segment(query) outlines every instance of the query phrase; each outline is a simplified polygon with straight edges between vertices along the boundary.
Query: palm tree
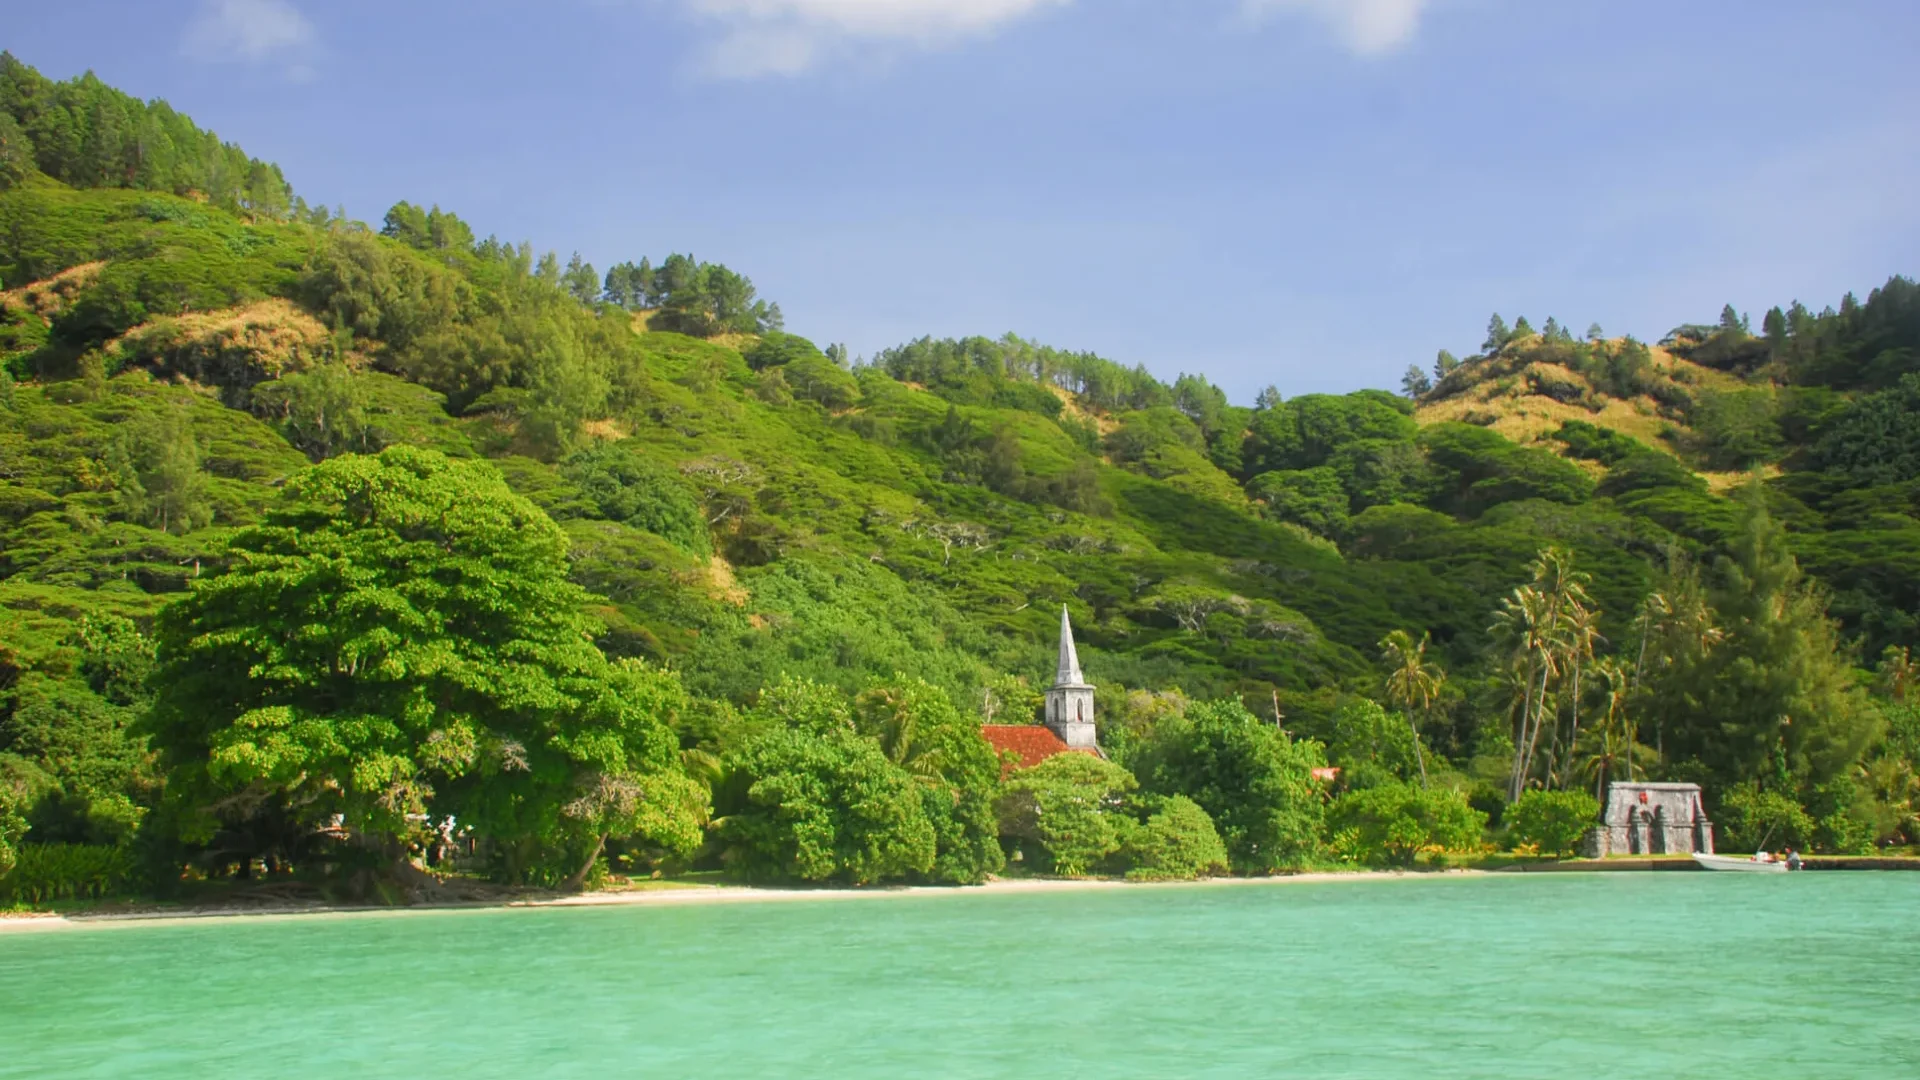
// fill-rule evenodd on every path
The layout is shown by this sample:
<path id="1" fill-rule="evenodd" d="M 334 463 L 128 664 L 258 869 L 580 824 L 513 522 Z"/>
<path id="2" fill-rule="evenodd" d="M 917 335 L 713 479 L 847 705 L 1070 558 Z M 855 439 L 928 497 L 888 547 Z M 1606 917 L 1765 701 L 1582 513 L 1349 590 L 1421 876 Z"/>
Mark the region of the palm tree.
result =
<path id="1" fill-rule="evenodd" d="M 1572 554 L 1551 546 L 1541 551 L 1532 565 L 1532 583 L 1516 588 L 1502 603 L 1490 631 L 1510 645 L 1514 665 L 1525 670 L 1525 698 L 1510 787 L 1510 798 L 1518 799 L 1537 754 L 1549 683 L 1564 667 L 1570 648 L 1569 612 L 1591 604 L 1585 586 L 1590 576 L 1575 569 Z"/>
<path id="2" fill-rule="evenodd" d="M 1590 732 L 1584 756 L 1578 760 L 1580 767 L 1594 778 L 1596 799 L 1604 804 L 1606 786 L 1618 764 L 1624 759 L 1628 780 L 1632 781 L 1632 762 L 1634 745 L 1632 727 L 1627 718 L 1626 704 L 1631 692 L 1631 674 L 1612 658 L 1602 658 L 1595 663 L 1595 669 L 1607 686 L 1606 713 L 1599 725 Z"/>
<path id="3" fill-rule="evenodd" d="M 1571 719 L 1568 744 L 1570 765 L 1571 752 L 1579 737 L 1583 665 L 1594 660 L 1594 645 L 1606 639 L 1597 631 L 1600 611 L 1578 601 L 1571 601 L 1566 613 L 1565 658 L 1571 669 L 1571 684 L 1570 693 Z M 1564 787 L 1571 777 L 1564 774 L 1560 785 Z"/>
<path id="4" fill-rule="evenodd" d="M 1509 794 L 1510 801 L 1518 798 L 1530 769 L 1532 758 L 1531 744 L 1536 715 L 1558 657 L 1557 642 L 1558 625 L 1548 597 L 1537 588 L 1527 585 L 1518 587 L 1503 601 L 1490 630 L 1509 643 L 1522 706 L 1516 734 Z"/>
<path id="5" fill-rule="evenodd" d="M 896 688 L 881 687 L 862 693 L 856 703 L 859 709 L 859 726 L 863 732 L 876 738 L 887 757 L 923 783 L 936 784 L 941 781 L 944 765 L 943 755 L 938 747 L 917 738 L 918 718 L 909 697 Z"/>
<path id="6" fill-rule="evenodd" d="M 1640 635 L 1638 653 L 1632 673 L 1632 687 L 1637 688 L 1643 678 L 1649 642 L 1656 636 L 1664 634 L 1673 615 L 1673 605 L 1665 594 L 1657 590 L 1649 593 L 1643 601 L 1635 621 Z"/>
<path id="7" fill-rule="evenodd" d="M 1431 707 L 1446 679 L 1446 674 L 1439 666 L 1426 660 L 1426 652 L 1430 642 L 1430 633 L 1424 633 L 1417 645 L 1406 631 L 1396 629 L 1380 641 L 1381 658 L 1388 666 L 1386 692 L 1389 699 L 1402 708 L 1411 730 L 1424 788 L 1429 785 L 1419 729 L 1413 721 L 1413 708 L 1417 704 L 1429 720 Z"/>

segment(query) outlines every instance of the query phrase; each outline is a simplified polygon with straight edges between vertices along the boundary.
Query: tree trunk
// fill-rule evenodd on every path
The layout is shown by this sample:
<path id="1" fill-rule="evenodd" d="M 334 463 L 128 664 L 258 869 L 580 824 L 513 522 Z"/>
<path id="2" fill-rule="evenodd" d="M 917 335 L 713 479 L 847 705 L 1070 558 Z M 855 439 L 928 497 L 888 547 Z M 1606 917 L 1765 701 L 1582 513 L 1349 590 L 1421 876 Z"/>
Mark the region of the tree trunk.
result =
<path id="1" fill-rule="evenodd" d="M 602 833 L 590 848 L 587 856 L 580 868 L 563 883 L 563 891 L 579 891 L 583 889 L 584 883 L 600 855 L 609 834 Z"/>
<path id="2" fill-rule="evenodd" d="M 1570 735 L 1565 763 L 1566 767 L 1559 784 L 1564 789 L 1570 785 L 1572 765 L 1576 751 L 1578 737 L 1581 684 L 1581 666 L 1576 662 L 1573 674 L 1573 695 L 1571 705 L 1571 714 Z"/>
<path id="3" fill-rule="evenodd" d="M 1533 696 L 1533 664 L 1530 660 L 1526 676 L 1522 718 L 1515 742 L 1513 765 L 1510 781 L 1509 801 L 1517 801 L 1522 786 L 1526 761 L 1526 749 L 1528 729 L 1531 720 Z"/>
<path id="4" fill-rule="evenodd" d="M 1533 696 L 1535 716 L 1531 725 L 1531 734 L 1525 749 L 1521 773 L 1517 780 L 1517 787 L 1514 799 L 1518 798 L 1519 790 L 1523 789 L 1526 774 L 1530 772 L 1532 763 L 1536 756 L 1539 736 L 1543 725 L 1543 715 L 1545 703 L 1545 691 L 1550 670 L 1544 663 L 1540 669 L 1538 691 Z"/>
<path id="5" fill-rule="evenodd" d="M 1414 722 L 1409 708 L 1405 713 L 1412 734 L 1423 787 L 1424 790 L 1429 786 L 1427 770 L 1424 761 L 1424 753 L 1421 746 L 1419 730 Z"/>

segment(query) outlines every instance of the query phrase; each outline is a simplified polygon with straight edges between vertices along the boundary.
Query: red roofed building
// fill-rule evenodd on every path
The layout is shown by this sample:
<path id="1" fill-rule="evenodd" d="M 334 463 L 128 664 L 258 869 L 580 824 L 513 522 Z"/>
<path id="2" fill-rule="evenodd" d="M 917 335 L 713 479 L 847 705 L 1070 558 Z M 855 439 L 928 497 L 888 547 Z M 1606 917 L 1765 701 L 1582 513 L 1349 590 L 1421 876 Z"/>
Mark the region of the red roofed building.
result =
<path id="1" fill-rule="evenodd" d="M 1007 771 L 1032 767 L 1057 754 L 1073 752 L 1102 756 L 1096 740 L 1094 710 L 1094 687 L 1086 683 L 1079 664 L 1067 609 L 1063 605 L 1059 646 L 1059 661 L 1054 685 L 1046 692 L 1046 725 L 982 725 L 982 735 L 1004 759 L 1008 754 L 1017 759 L 1007 766 Z"/>
<path id="2" fill-rule="evenodd" d="M 1074 750 L 1049 728 L 1038 725 L 983 725 L 980 733 L 1003 759 L 1010 754 L 1016 759 L 1006 766 L 1006 771 L 1029 768 L 1055 755 L 1068 752 L 1095 753 L 1091 750 Z"/>

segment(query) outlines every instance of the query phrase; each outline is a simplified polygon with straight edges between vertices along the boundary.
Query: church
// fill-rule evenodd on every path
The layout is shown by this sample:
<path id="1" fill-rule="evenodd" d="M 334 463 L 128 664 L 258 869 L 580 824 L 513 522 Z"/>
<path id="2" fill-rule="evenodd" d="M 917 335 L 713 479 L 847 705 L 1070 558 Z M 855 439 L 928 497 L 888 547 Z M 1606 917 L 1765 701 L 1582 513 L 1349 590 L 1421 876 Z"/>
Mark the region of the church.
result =
<path id="1" fill-rule="evenodd" d="M 1045 725 L 982 725 L 982 735 L 998 753 L 1015 755 L 1018 759 L 1009 769 L 1028 768 L 1060 753 L 1076 752 L 1102 756 L 1096 738 L 1094 687 L 1088 684 L 1081 670 L 1067 607 L 1062 605 L 1056 676 L 1053 684 L 1045 693 Z"/>

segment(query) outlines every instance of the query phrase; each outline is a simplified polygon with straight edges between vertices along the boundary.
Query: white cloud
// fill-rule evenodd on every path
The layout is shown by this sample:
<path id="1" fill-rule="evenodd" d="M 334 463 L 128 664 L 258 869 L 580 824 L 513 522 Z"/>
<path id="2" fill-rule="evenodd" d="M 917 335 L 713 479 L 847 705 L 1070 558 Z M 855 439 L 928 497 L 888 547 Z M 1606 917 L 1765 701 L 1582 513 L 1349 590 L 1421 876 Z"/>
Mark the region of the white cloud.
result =
<path id="1" fill-rule="evenodd" d="M 1377 55 L 1395 51 L 1411 42 L 1418 30 L 1421 17 L 1430 0 L 1244 0 L 1246 11 L 1255 18 L 1271 13 L 1293 13 L 1308 16 L 1325 24 L 1353 51 L 1362 55 Z"/>
<path id="2" fill-rule="evenodd" d="M 962 40 L 988 35 L 1009 23 L 1043 10 L 1066 5 L 1072 0 L 680 0 L 692 14 L 725 27 L 722 38 L 710 48 L 704 65 L 711 73 L 729 77 L 796 74 L 814 66 L 826 54 L 848 45 L 937 48 Z"/>
<path id="3" fill-rule="evenodd" d="M 187 54 L 206 60 L 257 63 L 281 56 L 303 53 L 314 41 L 314 26 L 287 0 L 202 0 L 200 12 L 187 31 L 183 45 Z"/>
<path id="4" fill-rule="evenodd" d="M 708 47 L 700 65 L 711 75 L 736 78 L 800 74 L 817 66 L 824 58 L 852 50 L 934 49 L 989 35 L 1013 23 L 1046 10 L 1065 7 L 1075 0 L 665 0 L 698 20 L 717 26 L 721 35 Z M 1325 24 L 1350 50 L 1362 55 L 1387 54 L 1409 43 L 1417 33 L 1422 15 L 1433 0 L 1235 0 L 1247 16 L 1256 20 L 1277 15 L 1303 16 Z M 1196 0 L 1161 0 L 1168 7 L 1187 17 Z M 249 0 L 254 3 L 279 3 L 283 0 Z"/>

